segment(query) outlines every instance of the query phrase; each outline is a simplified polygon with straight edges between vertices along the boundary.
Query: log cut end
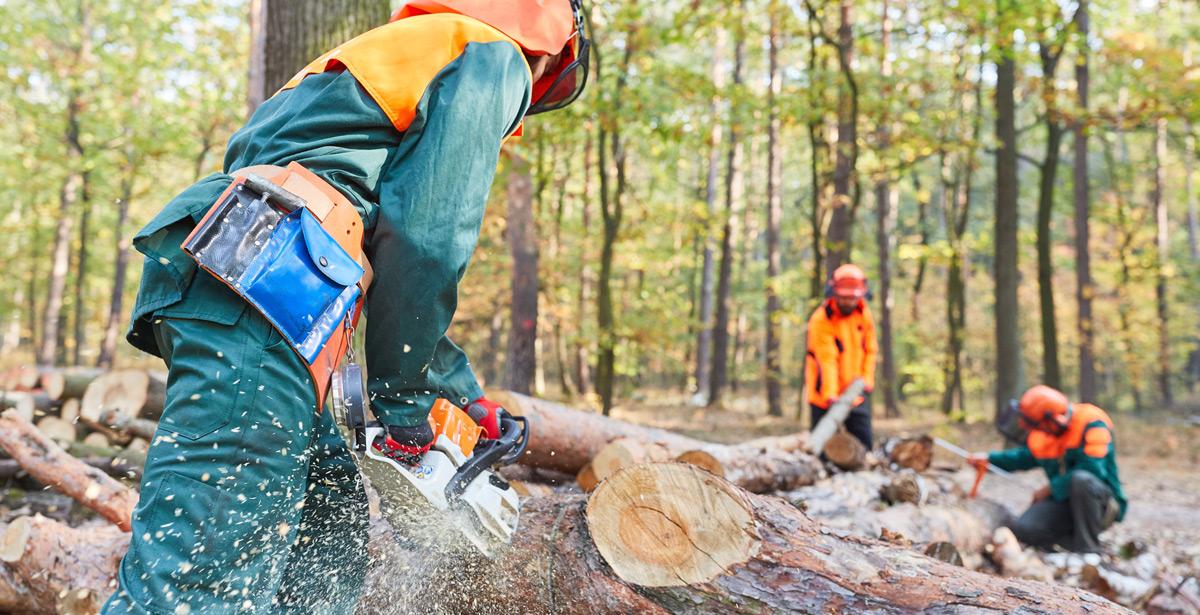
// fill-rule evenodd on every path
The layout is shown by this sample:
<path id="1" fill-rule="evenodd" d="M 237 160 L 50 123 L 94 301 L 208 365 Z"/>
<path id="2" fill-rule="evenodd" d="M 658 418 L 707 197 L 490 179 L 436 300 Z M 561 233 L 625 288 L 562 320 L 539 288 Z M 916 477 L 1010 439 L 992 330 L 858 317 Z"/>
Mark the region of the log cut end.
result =
<path id="1" fill-rule="evenodd" d="M 722 464 L 715 456 L 708 452 L 701 450 L 693 450 L 685 452 L 677 457 L 676 461 L 680 463 L 688 464 L 699 467 L 719 477 L 726 478 L 725 470 Z"/>
<path id="2" fill-rule="evenodd" d="M 591 461 L 592 472 L 597 481 L 602 481 L 624 468 L 648 462 L 668 461 L 671 457 L 665 446 L 657 443 L 640 441 L 634 438 L 618 438 L 604 446 Z"/>
<path id="3" fill-rule="evenodd" d="M 139 416 L 148 403 L 150 395 L 151 379 L 147 371 L 130 369 L 109 372 L 93 380 L 87 387 L 81 400 L 80 416 L 85 419 L 98 422 L 103 411 L 110 409 L 117 409 L 129 416 Z"/>
<path id="4" fill-rule="evenodd" d="M 600 553 L 621 579 L 645 587 L 669 587 L 708 582 L 758 553 L 760 542 L 752 508 L 743 495 L 728 483 L 695 466 L 675 463 L 654 463 L 627 468 L 610 477 L 598 487 L 588 504 L 587 515 L 589 529 Z"/>
<path id="5" fill-rule="evenodd" d="M 29 518 L 24 516 L 14 519 L 5 529 L 3 535 L 0 539 L 0 561 L 11 563 L 20 560 L 24 555 L 32 531 Z"/>
<path id="6" fill-rule="evenodd" d="M 841 429 L 832 436 L 825 445 L 824 454 L 833 464 L 845 471 L 857 471 L 863 469 L 867 462 L 867 449 L 859 439 L 843 429 Z"/>

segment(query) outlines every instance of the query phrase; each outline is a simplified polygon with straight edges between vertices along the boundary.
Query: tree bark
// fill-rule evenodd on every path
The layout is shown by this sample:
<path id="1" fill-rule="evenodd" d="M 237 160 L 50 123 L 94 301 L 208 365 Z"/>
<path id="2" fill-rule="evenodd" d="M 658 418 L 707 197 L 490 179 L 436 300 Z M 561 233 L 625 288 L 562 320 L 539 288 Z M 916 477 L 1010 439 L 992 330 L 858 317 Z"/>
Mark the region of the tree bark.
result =
<path id="1" fill-rule="evenodd" d="M 898 193 L 892 190 L 890 179 L 886 170 L 875 183 L 875 192 L 877 212 L 876 241 L 879 261 L 878 278 L 880 317 L 879 342 L 881 369 L 876 388 L 882 392 L 886 417 L 900 417 L 900 412 L 896 397 L 896 368 L 894 350 L 893 321 L 894 298 L 892 292 L 892 256 L 896 244 L 895 235 Z M 882 4 L 880 49 L 881 61 L 880 76 L 885 81 L 882 87 L 884 108 L 876 130 L 876 148 L 882 156 L 890 147 L 890 104 L 892 69 L 891 60 L 889 55 L 892 23 L 889 14 L 890 2 L 885 0 Z"/>
<path id="2" fill-rule="evenodd" d="M 714 94 L 710 99 L 709 110 L 711 125 L 708 140 L 709 150 L 705 188 L 706 217 L 703 222 L 701 239 L 703 244 L 699 296 L 699 306 L 694 373 L 694 391 L 706 404 L 710 386 L 711 362 L 713 332 L 715 253 L 713 246 L 713 224 L 718 215 L 718 185 L 720 178 L 721 127 L 718 118 L 720 107 L 721 93 L 725 87 L 722 61 L 726 36 L 726 31 L 718 26 L 716 30 L 712 53 L 711 77 Z"/>
<path id="3" fill-rule="evenodd" d="M 535 349 L 538 319 L 538 245 L 532 203 L 532 185 L 528 162 L 516 154 L 509 156 L 510 166 L 508 177 L 507 198 L 508 207 L 506 237 L 512 257 L 511 286 L 511 319 L 508 337 L 503 387 L 529 395 L 533 383 L 537 360 Z"/>
<path id="4" fill-rule="evenodd" d="M 67 175 L 60 188 L 60 204 L 52 252 L 50 276 L 48 282 L 44 310 L 41 346 L 38 353 L 38 362 L 43 365 L 55 365 L 61 343 L 63 299 L 70 260 L 71 235 L 75 212 L 83 180 L 83 151 L 80 139 L 79 115 L 82 107 L 82 94 L 76 89 L 72 89 L 67 104 L 67 127 L 65 137 L 67 151 L 64 166 L 67 170 Z"/>
<path id="5" fill-rule="evenodd" d="M 387 22 L 391 9 L 389 0 L 345 0 L 333 3 L 322 0 L 257 0 L 262 6 L 251 7 L 252 25 L 255 21 L 260 27 L 252 30 L 250 73 L 248 103 L 252 111 L 282 86 L 303 67 L 323 53 L 360 34 Z"/>
<path id="6" fill-rule="evenodd" d="M 121 183 L 121 195 L 117 204 L 118 212 L 114 229 L 115 243 L 115 255 L 112 294 L 106 327 L 101 349 L 96 365 L 102 368 L 111 369 L 114 363 L 118 339 L 124 323 L 123 301 L 130 254 L 131 240 L 125 236 L 125 227 L 128 221 L 130 204 L 133 194 L 138 165 L 135 161 L 135 151 L 131 145 L 127 150 Z"/>
<path id="7" fill-rule="evenodd" d="M 782 211 L 781 187 L 782 161 L 779 133 L 779 120 L 776 100 L 781 87 L 778 62 L 780 6 L 772 2 L 768 8 L 770 23 L 767 39 L 768 49 L 767 132 L 766 254 L 767 266 L 765 286 L 766 294 L 764 372 L 769 416 L 783 416 L 782 383 L 783 378 L 780 353 L 780 321 L 782 309 L 779 294 L 779 277 L 781 273 L 780 238 Z"/>
<path id="8" fill-rule="evenodd" d="M 583 322 L 587 313 L 587 306 L 590 299 L 591 278 L 589 242 L 591 226 L 591 207 L 592 193 L 591 188 L 593 145 L 592 136 L 589 131 L 585 138 L 583 168 L 583 193 L 580 201 L 582 230 L 580 248 L 579 291 L 577 299 L 577 322 Z M 583 395 L 592 390 L 592 379 L 590 353 L 586 338 L 581 332 L 576 332 L 574 344 L 574 377 L 578 391 Z"/>
<path id="9" fill-rule="evenodd" d="M 1037 239 L 1038 277 L 1043 354 L 1043 384 L 1058 389 L 1063 388 L 1058 357 L 1057 330 L 1054 290 L 1052 251 L 1053 238 L 1052 221 L 1055 187 L 1062 141 L 1066 131 L 1060 122 L 1056 101 L 1055 73 L 1063 48 L 1043 40 L 1038 45 L 1042 72 L 1043 90 L 1042 94 L 1045 106 L 1044 120 L 1046 131 L 1045 153 L 1041 166 L 1037 219 Z"/>
<path id="10" fill-rule="evenodd" d="M 824 230 L 826 205 L 823 198 L 825 194 L 825 184 L 822 180 L 821 159 L 827 155 L 828 143 L 824 140 L 821 129 L 823 121 L 822 114 L 815 111 L 823 108 L 822 91 L 818 80 L 821 58 L 818 52 L 818 42 L 823 30 L 813 7 L 806 3 L 806 12 L 809 31 L 809 71 L 812 76 L 812 85 L 808 90 L 808 102 L 812 111 L 807 126 L 810 149 L 810 163 L 809 167 L 811 199 L 809 222 L 812 239 L 812 248 L 813 258 L 810 281 L 810 299 L 815 300 L 821 297 L 825 282 L 823 263 Z"/>
<path id="11" fill-rule="evenodd" d="M 5 411 L 0 417 L 0 446 L 35 479 L 62 492 L 90 508 L 125 531 L 130 531 L 130 516 L 138 498 L 137 492 L 122 485 L 100 470 L 86 465 L 65 452 L 41 433 L 28 421 L 10 411 Z"/>
<path id="12" fill-rule="evenodd" d="M 1020 383 L 1020 330 L 1018 324 L 1018 247 L 1017 236 L 1019 216 L 1018 197 L 1017 149 L 1014 100 L 1016 68 L 1010 0 L 997 0 L 999 27 L 998 51 L 1001 55 L 997 65 L 995 135 L 1000 147 L 996 157 L 996 189 L 994 219 L 994 251 L 996 367 L 995 412 L 998 417 L 1010 400 L 1018 395 Z"/>
<path id="13" fill-rule="evenodd" d="M 840 19 L 836 44 L 840 68 L 845 82 L 838 92 L 838 135 L 834 174 L 834 201 L 832 205 L 832 214 L 826 240 L 826 276 L 831 277 L 834 270 L 849 261 L 851 252 L 852 212 L 858 197 L 851 193 L 858 153 L 857 138 L 858 86 L 853 72 L 854 50 L 853 15 L 854 0 L 840 0 L 839 7 Z"/>
<path id="14" fill-rule="evenodd" d="M 115 587 L 118 565 L 128 546 L 129 534 L 111 526 L 74 528 L 40 515 L 17 517 L 4 530 L 3 545 L 0 552 L 0 578 L 8 583 L 0 583 L 16 589 L 14 593 L 0 591 L 0 610 L 16 613 L 66 613 L 73 614 L 96 613 Z"/>
<path id="15" fill-rule="evenodd" d="M 742 198 L 741 156 L 741 99 L 734 97 L 731 103 L 727 147 L 723 221 L 721 235 L 721 253 L 715 302 L 716 315 L 713 330 L 712 364 L 710 371 L 710 386 L 707 403 L 711 407 L 719 407 L 728 381 L 728 369 L 730 337 L 729 333 L 734 252 L 733 238 L 737 231 L 736 202 Z M 742 23 L 734 23 L 735 38 L 732 91 L 739 91 L 743 81 L 745 34 Z"/>
<path id="16" fill-rule="evenodd" d="M 88 244 L 90 237 L 91 211 L 92 207 L 90 185 L 91 174 L 85 170 L 81 176 L 80 199 L 81 210 L 74 275 L 73 342 L 71 364 L 75 366 L 81 365 L 82 352 L 86 344 L 85 322 L 87 318 L 85 300 L 89 251 Z"/>
<path id="17" fill-rule="evenodd" d="M 1076 14 L 1076 25 L 1080 42 L 1077 48 L 1078 58 L 1075 65 L 1075 71 L 1079 116 L 1073 124 L 1073 184 L 1077 321 L 1079 352 L 1079 399 L 1084 402 L 1095 402 L 1097 393 L 1095 363 L 1093 348 L 1093 333 L 1092 300 L 1096 293 L 1090 272 L 1089 223 L 1090 196 L 1088 162 L 1088 91 L 1089 83 L 1088 48 L 1089 25 L 1088 0 L 1080 0 Z"/>
<path id="18" fill-rule="evenodd" d="M 1169 238 L 1169 225 L 1168 210 L 1164 196 L 1165 186 L 1165 160 L 1167 153 L 1167 127 L 1165 118 L 1158 118 L 1155 122 L 1154 157 L 1154 183 L 1152 193 L 1152 202 L 1156 225 L 1155 289 L 1157 313 L 1158 343 L 1158 383 L 1163 405 L 1168 408 L 1174 403 L 1170 374 L 1169 304 L 1168 290 Z"/>

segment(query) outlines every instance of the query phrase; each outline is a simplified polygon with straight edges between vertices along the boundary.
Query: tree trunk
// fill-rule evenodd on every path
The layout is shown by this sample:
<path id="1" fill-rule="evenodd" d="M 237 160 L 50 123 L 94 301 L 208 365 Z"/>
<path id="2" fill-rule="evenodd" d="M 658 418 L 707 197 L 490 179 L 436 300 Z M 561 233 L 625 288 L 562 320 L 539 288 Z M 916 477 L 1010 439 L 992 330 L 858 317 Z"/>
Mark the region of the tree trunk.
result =
<path id="1" fill-rule="evenodd" d="M 779 294 L 781 263 L 779 242 L 782 211 L 781 189 L 782 159 L 779 134 L 779 121 L 776 99 L 780 90 L 779 64 L 778 60 L 780 7 L 773 3 L 768 8 L 770 23 L 768 38 L 769 79 L 766 104 L 768 113 L 767 128 L 767 165 L 766 250 L 767 268 L 765 285 L 766 293 L 764 372 L 769 416 L 783 416 L 782 384 L 783 379 L 780 352 L 780 321 L 782 312 Z"/>
<path id="2" fill-rule="evenodd" d="M 1079 343 L 1079 399 L 1084 402 L 1095 402 L 1097 393 L 1095 363 L 1093 351 L 1093 335 L 1092 302 L 1095 292 L 1090 270 L 1089 223 L 1090 199 L 1088 161 L 1088 43 L 1089 27 L 1088 0 L 1080 0 L 1076 15 L 1076 24 L 1079 35 L 1078 58 L 1075 65 L 1077 101 L 1081 116 L 1073 125 L 1074 160 L 1073 165 L 1073 191 L 1074 211 L 1077 324 Z"/>
<path id="3" fill-rule="evenodd" d="M 303 67 L 323 53 L 362 33 L 386 23 L 391 11 L 390 1 L 386 0 L 346 0 L 335 2 L 320 0 L 256 0 L 250 7 L 252 32 L 248 103 L 251 112 L 263 101 L 270 97 Z"/>
<path id="4" fill-rule="evenodd" d="M 1044 117 L 1046 132 L 1045 154 L 1040 168 L 1041 172 L 1037 216 L 1037 237 L 1038 277 L 1043 355 L 1043 383 L 1057 389 L 1063 388 L 1058 358 L 1057 329 L 1054 293 L 1052 241 L 1053 237 L 1052 219 L 1055 187 L 1062 141 L 1066 131 L 1060 122 L 1056 103 L 1057 91 L 1055 84 L 1056 69 L 1062 52 L 1062 46 L 1054 47 L 1043 40 L 1039 42 L 1043 88 L 1042 94 L 1046 107 Z"/>
<path id="5" fill-rule="evenodd" d="M 1170 370 L 1169 305 L 1168 289 L 1169 243 L 1169 223 L 1167 203 L 1164 197 L 1165 185 L 1165 160 L 1167 153 L 1167 127 L 1165 118 L 1158 118 L 1155 123 L 1154 158 L 1154 186 L 1152 192 L 1153 209 L 1156 223 L 1156 234 L 1155 289 L 1157 310 L 1158 346 L 1158 382 L 1163 405 L 1169 408 L 1174 402 L 1171 385 Z"/>
<path id="6" fill-rule="evenodd" d="M 1196 137 L 1192 122 L 1188 120 L 1185 125 L 1184 180 L 1185 185 L 1184 192 L 1184 197 L 1187 208 L 1187 225 L 1189 249 L 1189 253 L 1193 261 L 1200 260 L 1200 238 L 1200 219 L 1198 219 L 1196 192 L 1194 185 L 1194 170 L 1195 160 L 1197 156 Z"/>
<path id="7" fill-rule="evenodd" d="M 886 417 L 900 417 L 896 395 L 896 368 L 894 352 L 893 320 L 894 298 L 892 294 L 892 255 L 896 245 L 895 235 L 898 193 L 892 190 L 889 176 L 885 173 L 875 182 L 875 192 L 877 212 L 876 240 L 879 262 L 877 287 L 879 291 L 880 323 L 879 347 L 881 358 L 881 369 L 876 388 L 882 392 Z M 889 54 L 892 23 L 888 13 L 890 5 L 888 0 L 882 2 L 880 51 L 881 57 L 881 78 L 885 80 L 883 87 L 885 107 L 876 130 L 876 148 L 882 156 L 890 148 L 890 114 L 887 107 L 890 103 L 892 68 Z"/>
<path id="8" fill-rule="evenodd" d="M 114 229 L 115 245 L 115 258 L 112 296 L 101 349 L 96 365 L 109 370 L 113 367 L 119 335 L 124 326 L 123 300 L 130 254 L 131 240 L 125 236 L 125 227 L 128 221 L 130 204 L 132 198 L 139 166 L 134 159 L 136 152 L 131 146 L 126 152 L 125 161 L 121 183 L 121 196 L 117 202 L 118 214 Z"/>
<path id="9" fill-rule="evenodd" d="M 1137 354 L 1144 345 L 1142 340 L 1137 338 L 1133 328 L 1131 309 L 1132 297 L 1127 293 L 1134 285 L 1133 265 L 1136 258 L 1135 249 L 1136 222 L 1130 220 L 1129 203 L 1125 193 L 1124 180 L 1112 153 L 1112 144 L 1104 140 L 1104 156 L 1116 206 L 1116 225 L 1118 230 L 1117 253 L 1120 270 L 1117 288 L 1119 336 L 1122 348 L 1121 359 L 1129 379 L 1128 387 L 1132 394 L 1135 410 L 1139 411 L 1143 408 L 1141 399 L 1142 367 Z M 1117 139 L 1121 146 L 1123 163 L 1128 159 L 1124 134 L 1119 127 Z"/>
<path id="10" fill-rule="evenodd" d="M 63 165 L 67 170 L 67 174 L 60 188 L 60 205 L 53 246 L 50 275 L 48 282 L 44 309 L 42 342 L 38 354 L 38 362 L 43 365 L 52 365 L 56 363 L 61 344 L 63 299 L 70 262 L 71 235 L 76 206 L 83 181 L 83 151 L 80 139 L 79 115 L 82 107 L 81 93 L 76 89 L 72 89 L 67 104 L 67 125 L 65 139 L 67 146 L 66 158 Z"/>
<path id="11" fill-rule="evenodd" d="M 851 194 L 858 152 L 857 137 L 858 87 L 853 71 L 854 53 L 853 12 L 854 0 L 840 0 L 839 7 L 840 19 L 837 46 L 839 65 L 845 81 L 838 94 L 838 135 L 834 175 L 834 199 L 831 219 L 826 241 L 826 274 L 830 277 L 836 268 L 849 261 L 851 252 L 852 212 L 857 196 Z"/>
<path id="12" fill-rule="evenodd" d="M 592 193 L 591 188 L 593 143 L 590 131 L 586 136 L 583 165 L 583 194 L 580 200 L 581 208 L 581 223 L 582 229 L 580 249 L 579 290 L 577 301 L 577 322 L 583 322 L 587 313 L 587 307 L 590 297 L 591 277 L 589 244 L 591 225 L 591 205 Z M 574 378 L 581 395 L 586 395 L 592 388 L 589 348 L 585 337 L 581 331 L 576 333 L 574 344 Z"/>
<path id="13" fill-rule="evenodd" d="M 532 203 L 532 185 L 528 162 L 516 154 L 509 156 L 510 166 L 508 176 L 507 199 L 508 206 L 506 238 L 512 257 L 511 288 L 511 316 L 503 382 L 503 387 L 525 394 L 530 393 L 537 361 L 535 349 L 538 319 L 538 249 Z"/>
<path id="14" fill-rule="evenodd" d="M 723 221 L 721 239 L 721 253 L 715 302 L 716 313 L 713 331 L 712 365 L 710 371 L 710 388 L 707 402 L 709 407 L 720 407 L 728 378 L 730 309 L 734 253 L 733 238 L 737 230 L 736 203 L 742 196 L 740 128 L 741 118 L 741 100 L 735 97 L 731 104 L 726 168 Z M 742 72 L 744 64 L 745 33 L 740 23 L 735 23 L 734 61 L 731 90 L 738 92 L 743 81 Z"/>
<path id="15" fill-rule="evenodd" d="M 96 613 L 112 591 L 116 583 L 117 569 L 129 543 L 130 535 L 112 526 L 74 528 L 40 515 L 18 517 L 4 529 L 3 546 L 0 552 L 0 587 L 7 585 L 17 591 L 0 591 L 0 611 L 16 613 L 62 613 L 73 614 Z"/>
<path id="16" fill-rule="evenodd" d="M 1002 55 L 998 61 L 995 99 L 996 111 L 995 135 L 1000 147 L 996 157 L 996 186 L 994 232 L 995 328 L 996 350 L 996 402 L 995 411 L 998 417 L 1010 400 L 1019 394 L 1020 378 L 1020 331 L 1017 318 L 1019 307 L 1017 293 L 1019 279 L 1017 234 L 1019 217 L 1018 196 L 1017 149 L 1014 100 L 1016 67 L 1012 37 L 1013 28 L 1011 11 L 1007 6 L 1012 0 L 997 0 L 999 15 L 999 51 Z"/>
<path id="17" fill-rule="evenodd" d="M 813 112 L 807 124 L 810 149 L 810 180 L 811 202 L 809 220 L 813 258 L 810 281 L 810 300 L 821 298 L 826 279 L 823 268 L 823 240 L 826 206 L 824 202 L 825 185 L 822 180 L 821 165 L 822 154 L 827 152 L 828 144 L 823 138 L 821 130 L 823 121 L 820 113 Z M 822 28 L 811 4 L 806 4 L 809 33 L 809 71 L 812 76 L 812 85 L 808 90 L 808 102 L 812 110 L 822 109 L 821 90 L 818 79 L 821 57 L 818 52 L 818 42 Z"/>
<path id="18" fill-rule="evenodd" d="M 919 241 L 920 248 L 916 272 L 913 283 L 911 310 L 913 322 L 920 320 L 920 294 L 923 287 L 928 263 L 928 256 L 930 249 L 931 233 L 928 219 L 931 194 L 921 189 L 920 175 L 914 170 L 911 176 L 917 204 L 917 222 L 919 229 Z"/>
<path id="19" fill-rule="evenodd" d="M 711 124 L 708 141 L 709 150 L 705 188 L 706 217 L 701 231 L 703 246 L 699 294 L 699 310 L 694 372 L 694 388 L 696 395 L 706 403 L 710 387 L 711 359 L 713 328 L 715 253 L 713 247 L 713 223 L 718 217 L 718 185 L 720 178 L 721 125 L 718 121 L 720 94 L 725 87 L 722 59 L 727 31 L 717 26 L 712 53 L 711 77 L 714 94 L 710 100 L 709 113 Z"/>
<path id="20" fill-rule="evenodd" d="M 74 276 L 74 302 L 73 343 L 71 365 L 81 365 L 82 352 L 86 344 L 85 323 L 87 319 L 86 300 L 86 288 L 90 233 L 90 220 L 92 207 L 90 189 L 90 172 L 82 172 L 80 195 L 81 210 Z"/>

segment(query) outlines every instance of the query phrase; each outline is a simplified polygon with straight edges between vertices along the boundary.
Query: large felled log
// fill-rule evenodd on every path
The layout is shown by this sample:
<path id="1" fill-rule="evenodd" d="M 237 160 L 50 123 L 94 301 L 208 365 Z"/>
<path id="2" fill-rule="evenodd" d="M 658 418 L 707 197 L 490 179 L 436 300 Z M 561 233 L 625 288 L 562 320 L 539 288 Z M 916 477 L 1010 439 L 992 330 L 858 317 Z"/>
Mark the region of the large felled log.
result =
<path id="1" fill-rule="evenodd" d="M 52 400 L 78 399 L 83 396 L 88 385 L 105 372 L 100 368 L 72 367 L 60 369 L 47 369 L 42 371 L 40 375 L 40 386 Z"/>
<path id="2" fill-rule="evenodd" d="M 729 463 L 736 466 L 759 451 L 772 450 L 786 452 L 799 450 L 807 440 L 807 434 L 793 434 L 763 438 L 735 446 L 713 444 L 664 430 L 645 427 L 568 407 L 560 404 L 507 391 L 490 391 L 489 397 L 501 404 L 514 414 L 526 416 L 530 423 L 531 433 L 528 451 L 519 463 L 578 475 L 608 443 L 619 438 L 626 438 L 646 444 L 663 446 L 673 458 L 694 450 L 714 454 L 720 466 Z M 750 474 L 769 471 L 771 464 L 767 463 L 764 470 L 746 470 Z M 725 473 L 736 477 L 741 470 L 732 469 Z M 595 467 L 586 478 L 595 479 Z"/>
<path id="3" fill-rule="evenodd" d="M 787 452 L 773 448 L 765 448 L 749 443 L 738 446 L 710 445 L 700 449 L 685 452 L 677 457 L 677 461 L 698 466 L 743 488 L 754 493 L 763 493 L 792 490 L 802 486 L 812 484 L 824 475 L 824 470 L 817 458 L 802 452 Z M 773 442 L 764 442 L 769 445 Z"/>
<path id="4" fill-rule="evenodd" d="M 932 462 L 933 454 L 933 440 L 928 435 L 912 438 L 896 438 L 885 443 L 884 449 L 889 461 L 902 468 L 908 468 L 922 473 L 929 468 Z"/>
<path id="5" fill-rule="evenodd" d="M 848 471 L 858 471 L 867 466 L 868 452 L 865 445 L 854 436 L 844 429 L 840 429 L 825 443 L 824 452 L 826 458 L 840 469 Z"/>
<path id="6" fill-rule="evenodd" d="M 0 583 L 0 609 L 23 613 L 95 613 L 113 590 L 117 568 L 129 542 L 129 535 L 111 526 L 74 528 L 40 515 L 16 519 L 5 528 L 0 547 L 0 561 L 5 572 L 0 577 L 10 579 L 12 591 L 3 591 L 5 583 Z M 5 604 L 6 600 L 16 600 L 18 604 Z"/>
<path id="7" fill-rule="evenodd" d="M 595 481 L 602 481 L 622 468 L 648 462 L 663 461 L 669 461 L 672 456 L 665 446 L 654 442 L 645 442 L 632 438 L 625 437 L 614 440 L 603 447 L 592 460 L 590 464 Z"/>
<path id="8" fill-rule="evenodd" d="M 58 490 L 98 513 L 125 531 L 130 529 L 130 517 L 139 495 L 110 477 L 102 471 L 84 464 L 61 449 L 25 419 L 10 411 L 5 411 L 0 417 L 0 446 L 35 479 Z"/>
<path id="9" fill-rule="evenodd" d="M 81 401 L 80 417 L 92 421 L 99 422 L 101 414 L 106 410 L 115 409 L 128 416 L 156 420 L 161 416 L 165 399 L 166 375 L 160 372 L 128 369 L 108 372 L 100 376 L 88 384 Z"/>

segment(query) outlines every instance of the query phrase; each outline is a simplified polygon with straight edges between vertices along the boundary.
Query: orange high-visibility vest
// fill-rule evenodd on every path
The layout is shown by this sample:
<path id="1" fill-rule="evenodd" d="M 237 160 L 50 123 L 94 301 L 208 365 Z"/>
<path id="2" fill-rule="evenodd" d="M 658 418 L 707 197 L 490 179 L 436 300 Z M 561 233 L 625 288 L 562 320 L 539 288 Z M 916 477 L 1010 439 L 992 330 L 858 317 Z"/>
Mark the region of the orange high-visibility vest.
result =
<path id="1" fill-rule="evenodd" d="M 842 315 L 831 298 L 815 311 L 809 321 L 807 337 L 806 386 L 809 403 L 821 408 L 827 408 L 855 378 L 863 378 L 869 391 L 875 387 L 875 364 L 878 351 L 873 318 L 865 302 L 861 302 L 858 308 L 849 315 Z"/>

